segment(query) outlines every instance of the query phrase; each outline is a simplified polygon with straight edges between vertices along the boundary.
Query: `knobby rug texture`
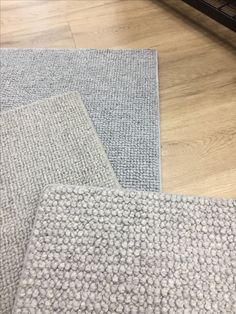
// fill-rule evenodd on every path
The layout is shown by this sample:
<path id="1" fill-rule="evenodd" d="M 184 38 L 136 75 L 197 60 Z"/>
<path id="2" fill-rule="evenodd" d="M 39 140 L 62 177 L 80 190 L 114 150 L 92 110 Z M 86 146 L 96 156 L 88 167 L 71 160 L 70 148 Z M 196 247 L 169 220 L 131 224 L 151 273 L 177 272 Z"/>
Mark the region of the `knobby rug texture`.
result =
<path id="1" fill-rule="evenodd" d="M 75 90 L 80 92 L 83 101 L 95 126 L 98 134 L 104 145 L 110 161 L 122 186 L 131 189 L 154 191 L 160 191 L 160 157 L 159 114 L 157 67 L 157 58 L 156 51 L 147 49 L 119 50 L 73 49 L 1 49 L 1 95 L 2 111 L 17 106 L 21 106 L 37 100 Z"/>
<path id="2" fill-rule="evenodd" d="M 42 196 L 27 253 L 15 305 L 15 313 L 109 313 L 215 313 L 236 313 L 236 267 L 235 263 L 236 223 L 236 200 L 223 200 L 152 193 L 57 185 L 46 187 Z"/>
<path id="3" fill-rule="evenodd" d="M 22 267 L 25 249 L 30 233 L 40 193 L 45 186 L 51 183 L 80 184 L 111 187 L 120 187 L 95 130 L 83 104 L 78 94 L 72 93 L 59 97 L 51 98 L 34 104 L 7 111 L 1 114 L 2 127 L 1 136 L 1 178 L 2 182 L 0 212 L 0 313 L 9 313 L 11 309 Z"/>

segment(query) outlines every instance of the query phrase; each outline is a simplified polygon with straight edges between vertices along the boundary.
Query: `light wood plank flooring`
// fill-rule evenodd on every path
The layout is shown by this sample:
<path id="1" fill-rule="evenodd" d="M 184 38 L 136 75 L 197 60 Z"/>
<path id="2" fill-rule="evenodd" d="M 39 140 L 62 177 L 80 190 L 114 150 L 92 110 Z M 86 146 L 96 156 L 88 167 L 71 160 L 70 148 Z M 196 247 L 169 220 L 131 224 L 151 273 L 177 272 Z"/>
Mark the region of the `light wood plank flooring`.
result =
<path id="1" fill-rule="evenodd" d="M 163 191 L 190 194 L 224 197 L 236 197 L 236 38 L 236 34 L 193 9 L 181 1 L 167 0 L 7 0 L 1 0 L 1 47 L 53 47 L 136 48 L 152 47 L 159 51 L 159 69 L 161 113 L 162 173 Z"/>

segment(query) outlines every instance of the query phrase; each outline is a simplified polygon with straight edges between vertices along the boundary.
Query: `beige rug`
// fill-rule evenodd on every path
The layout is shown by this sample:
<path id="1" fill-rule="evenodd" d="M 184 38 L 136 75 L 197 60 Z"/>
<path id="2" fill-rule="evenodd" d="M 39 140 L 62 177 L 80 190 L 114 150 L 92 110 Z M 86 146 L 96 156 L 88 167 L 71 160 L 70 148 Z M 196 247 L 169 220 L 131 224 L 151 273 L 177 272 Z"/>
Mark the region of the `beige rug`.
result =
<path id="1" fill-rule="evenodd" d="M 119 187 L 118 182 L 104 151 L 103 147 L 97 135 L 79 95 L 75 92 L 64 96 L 47 99 L 31 105 L 4 112 L 1 116 L 2 125 L 1 140 L 1 159 L 2 165 L 1 178 L 3 187 L 1 191 L 0 234 L 0 272 L 1 276 L 0 285 L 0 313 L 9 313 L 13 305 L 13 301 L 21 271 L 26 246 L 30 233 L 40 193 L 45 186 L 51 183 L 80 184 L 109 187 Z"/>

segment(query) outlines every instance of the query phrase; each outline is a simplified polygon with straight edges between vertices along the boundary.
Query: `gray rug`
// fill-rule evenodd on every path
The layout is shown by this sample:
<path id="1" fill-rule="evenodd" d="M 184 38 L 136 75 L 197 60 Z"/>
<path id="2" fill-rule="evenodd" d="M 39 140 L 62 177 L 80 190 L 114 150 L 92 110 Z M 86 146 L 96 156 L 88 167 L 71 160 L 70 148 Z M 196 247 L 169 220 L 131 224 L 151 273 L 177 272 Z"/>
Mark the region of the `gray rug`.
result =
<path id="1" fill-rule="evenodd" d="M 3 111 L 16 106 L 21 106 L 37 100 L 74 90 L 79 91 L 100 138 L 104 145 L 110 161 L 122 186 L 130 189 L 160 191 L 160 158 L 159 113 L 156 50 L 130 50 L 60 49 L 1 49 L 1 91 L 0 95 Z"/>
<path id="2" fill-rule="evenodd" d="M 15 313 L 137 313 L 142 314 L 175 313 L 236 313 L 236 298 L 236 200 L 222 200 L 141 192 L 134 192 L 94 188 L 54 185 L 45 189 L 41 200 L 28 249 L 15 305 Z"/>
<path id="3" fill-rule="evenodd" d="M 1 144 L 1 177 L 3 189 L 1 189 L 0 234 L 0 313 L 9 313 L 13 304 L 13 300 L 21 271 L 25 249 L 30 233 L 40 193 L 45 185 L 56 182 L 67 184 L 80 184 L 111 187 L 119 187 L 116 177 L 106 156 L 103 148 L 78 94 L 74 93 L 64 96 L 53 98 L 2 113 L 1 118 L 2 125 Z"/>

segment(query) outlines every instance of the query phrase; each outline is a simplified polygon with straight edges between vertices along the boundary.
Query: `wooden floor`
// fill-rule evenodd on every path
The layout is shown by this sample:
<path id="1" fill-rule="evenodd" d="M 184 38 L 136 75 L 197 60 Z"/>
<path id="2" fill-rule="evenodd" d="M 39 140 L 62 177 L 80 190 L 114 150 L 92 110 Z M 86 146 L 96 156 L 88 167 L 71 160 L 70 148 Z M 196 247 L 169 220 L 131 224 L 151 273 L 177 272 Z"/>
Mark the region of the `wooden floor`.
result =
<path id="1" fill-rule="evenodd" d="M 224 197 L 236 197 L 236 58 L 235 51 L 236 35 L 226 28 L 197 12 L 181 1 L 133 0 L 1 0 L 1 47 L 51 47 L 138 48 L 151 47 L 157 49 L 159 53 L 159 66 L 161 117 L 162 170 L 163 191 L 190 194 Z"/>

